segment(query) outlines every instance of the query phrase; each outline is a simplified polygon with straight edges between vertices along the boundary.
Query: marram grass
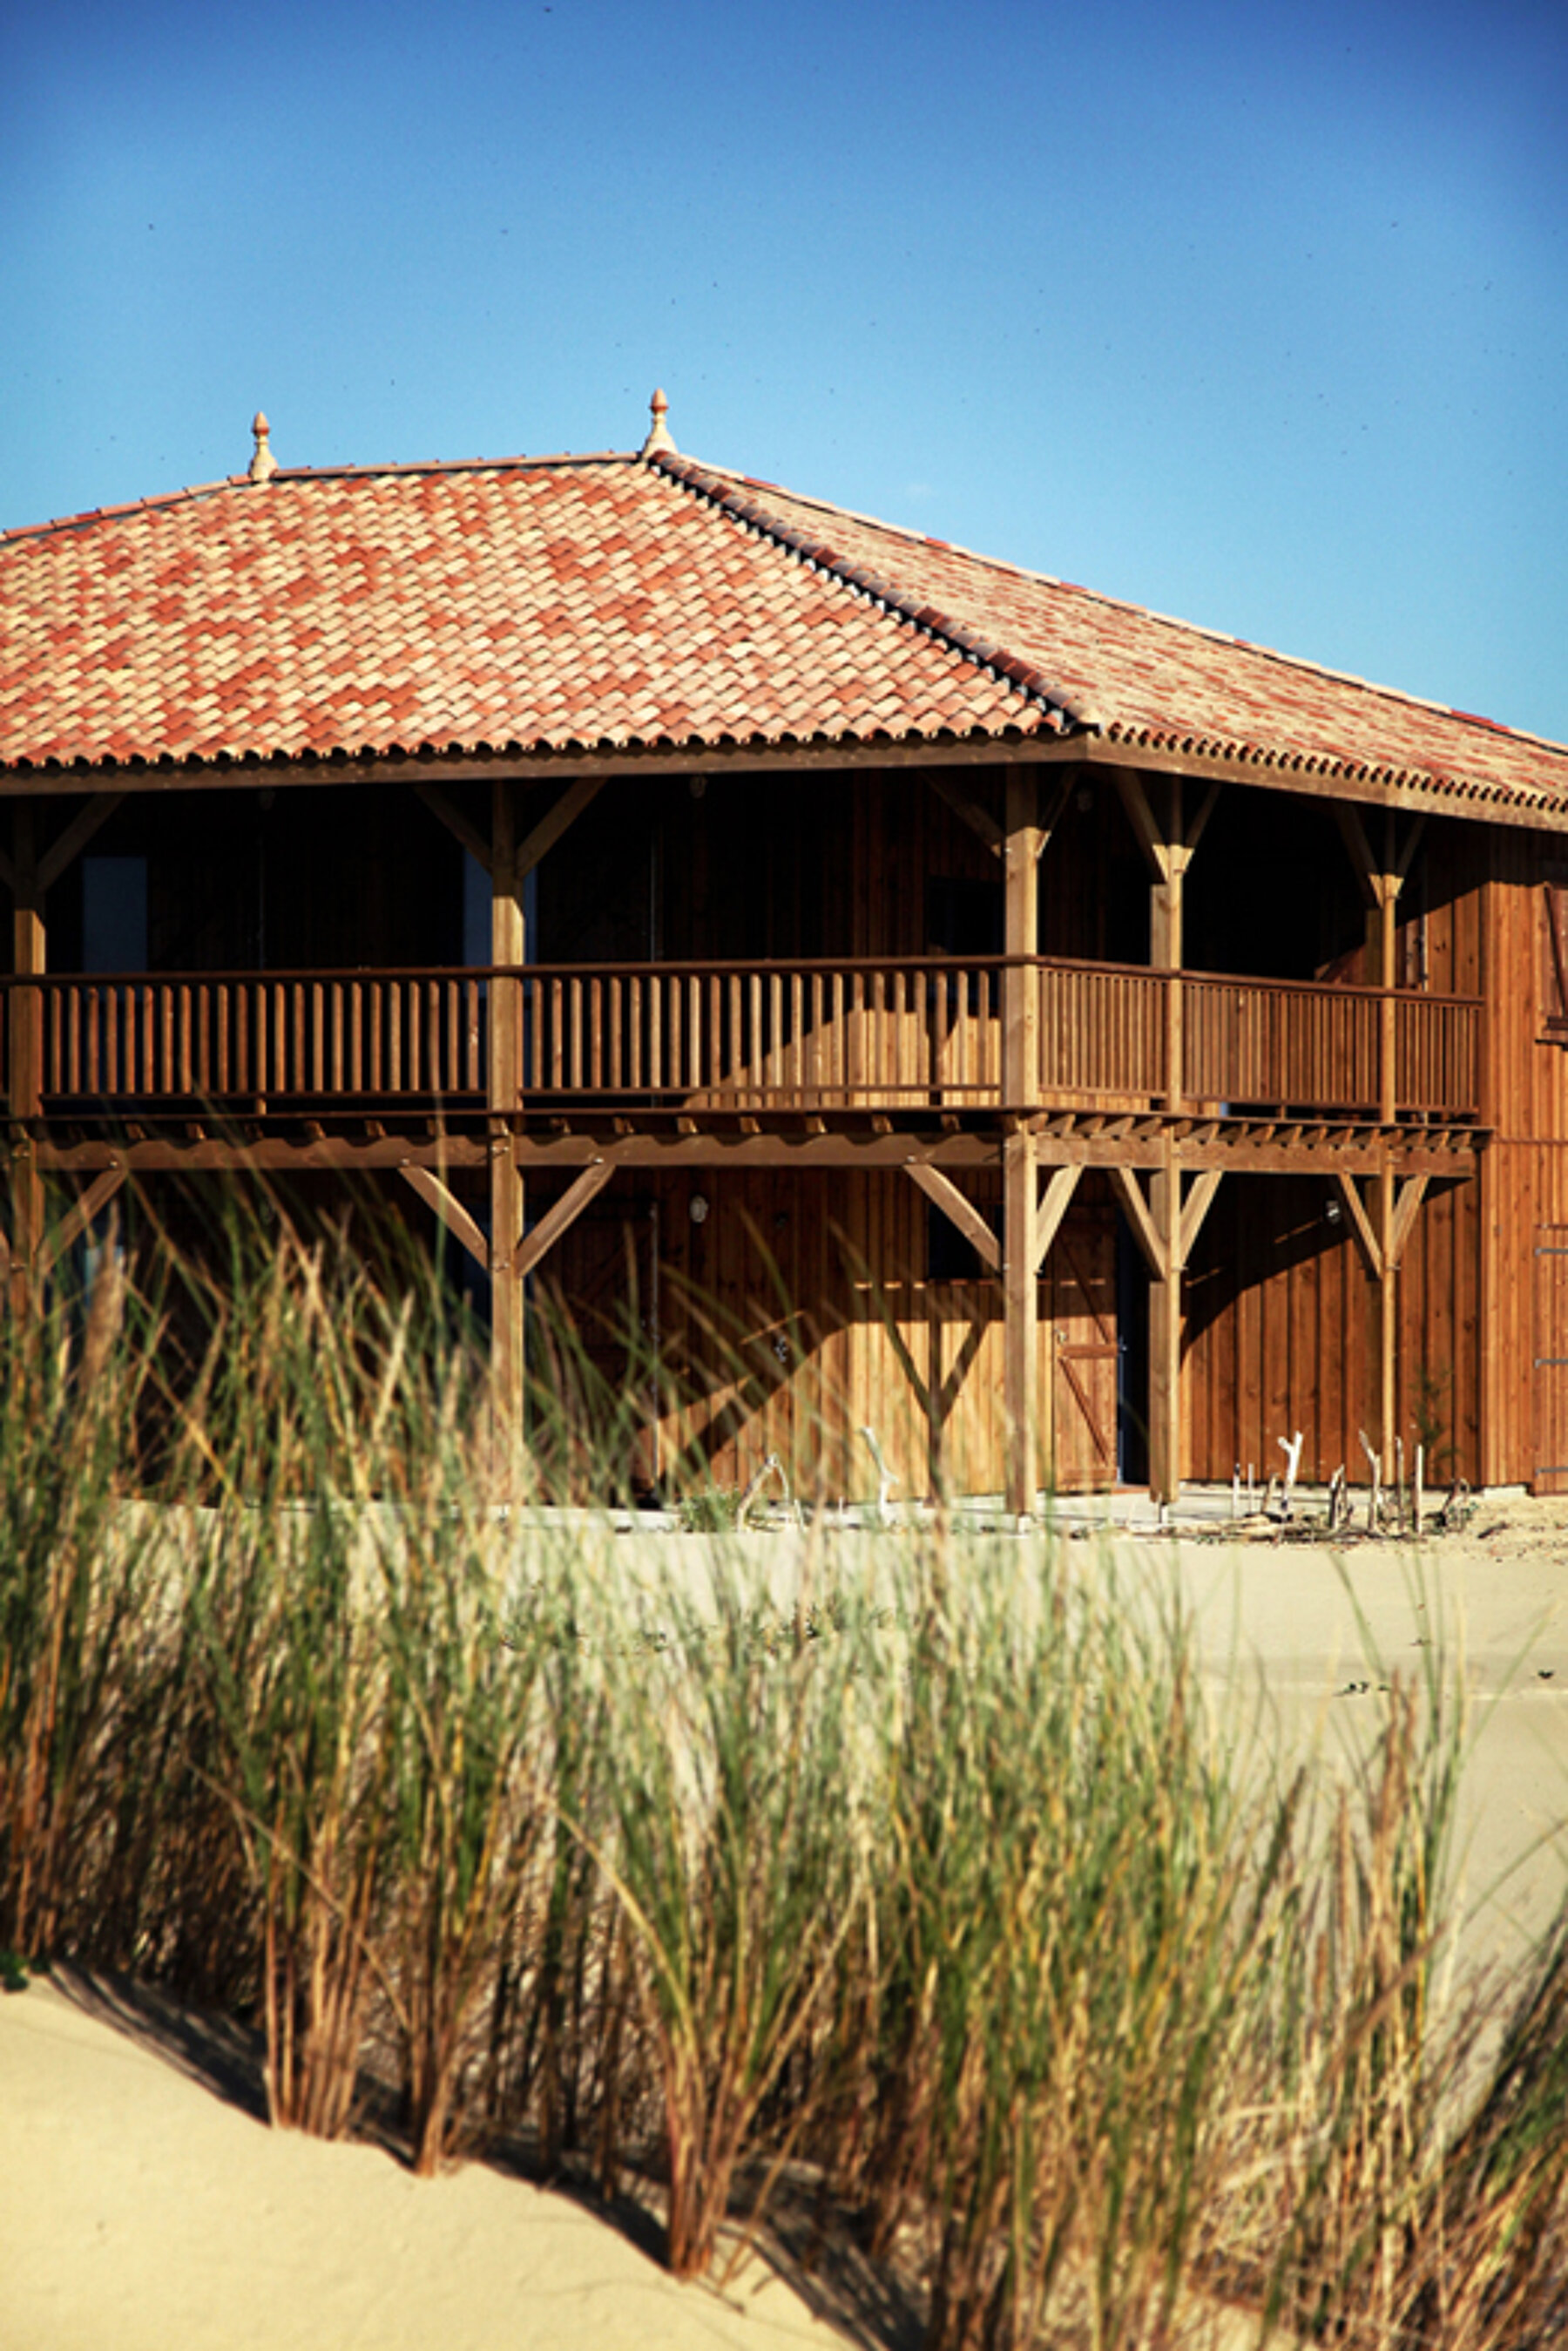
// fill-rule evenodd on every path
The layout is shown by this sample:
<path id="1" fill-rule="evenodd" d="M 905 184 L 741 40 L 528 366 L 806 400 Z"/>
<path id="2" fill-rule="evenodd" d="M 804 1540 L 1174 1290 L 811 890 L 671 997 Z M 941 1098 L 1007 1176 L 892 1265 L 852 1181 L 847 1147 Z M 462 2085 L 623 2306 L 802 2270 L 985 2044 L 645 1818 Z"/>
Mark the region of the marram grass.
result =
<path id="1" fill-rule="evenodd" d="M 926 1526 L 875 1537 L 829 1530 L 624 1537 L 590 1517 L 516 1507 L 517 1465 L 502 1486 L 472 1339 L 410 1267 L 378 1281 L 330 1235 L 237 1213 L 201 1262 L 148 1242 L 127 1284 L 5 1324 L 0 1403 L 0 1950 L 132 1970 L 248 2013 L 263 2028 L 273 2121 L 331 2137 L 393 2112 L 416 2169 L 502 2141 L 613 2193 L 636 2175 L 662 2194 L 671 2266 L 691 2276 L 723 2262 L 787 2176 L 915 2283 L 929 2351 L 1055 2344 L 1142 2351 L 1199 2338 L 1221 2299 L 1251 2314 L 1254 2335 L 1379 2351 L 1512 2351 L 1561 2339 L 1568 2316 L 1568 1912 L 1484 2010 L 1449 1960 L 1448 1851 L 1464 1734 L 1441 1672 L 1391 1692 L 1360 1778 L 1342 1791 L 1309 1758 L 1265 1762 L 1210 1712 L 1179 1613 L 1095 1557 Z M 624 1497 L 634 1402 L 593 1392 L 588 1353 L 560 1328 L 539 1357 L 530 1500 Z"/>

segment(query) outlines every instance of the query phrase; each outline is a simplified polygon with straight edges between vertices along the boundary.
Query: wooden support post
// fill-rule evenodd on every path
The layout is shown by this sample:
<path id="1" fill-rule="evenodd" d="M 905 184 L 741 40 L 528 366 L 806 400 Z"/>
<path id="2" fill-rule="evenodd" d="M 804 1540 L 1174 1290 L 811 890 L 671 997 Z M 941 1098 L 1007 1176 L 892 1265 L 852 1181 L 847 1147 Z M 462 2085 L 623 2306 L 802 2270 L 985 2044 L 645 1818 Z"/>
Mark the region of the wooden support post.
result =
<path id="1" fill-rule="evenodd" d="M 488 1103 L 490 1114 L 492 1342 L 491 1352 L 493 1423 L 504 1476 L 515 1461 L 522 1444 L 524 1383 L 524 1291 L 516 1263 L 524 1228 L 524 1184 L 516 1158 L 513 1119 L 520 1105 L 522 1037 L 522 982 L 514 974 L 524 961 L 524 910 L 517 872 L 514 787 L 507 779 L 497 779 L 493 788 L 491 854 L 493 976 L 490 981 Z"/>
<path id="2" fill-rule="evenodd" d="M 1397 974 L 1398 899 L 1403 878 L 1395 869 L 1393 811 L 1389 811 L 1386 822 L 1386 843 L 1382 869 L 1375 878 L 1377 945 L 1377 985 L 1382 991 L 1380 1008 L 1379 1085 L 1379 1120 L 1385 1126 L 1392 1126 L 1397 1120 L 1398 1100 L 1395 987 Z M 1388 1442 L 1385 1425 L 1385 1451 Z"/>
<path id="3" fill-rule="evenodd" d="M 1381 990 L 1378 1071 L 1378 1115 L 1381 1123 L 1391 1126 L 1397 1119 L 1399 1094 L 1397 1046 L 1397 956 L 1399 900 L 1425 831 L 1425 815 L 1417 816 L 1400 848 L 1395 810 L 1386 810 L 1381 854 L 1374 853 L 1361 811 L 1350 803 L 1335 802 L 1334 815 L 1361 886 L 1367 913 L 1367 983 Z"/>
<path id="4" fill-rule="evenodd" d="M 1004 849 L 1004 947 L 1008 960 L 1003 987 L 1003 1106 L 1023 1112 L 1038 1102 L 1040 1094 L 1039 973 L 1033 960 L 1038 955 L 1038 864 L 1041 843 L 1037 777 L 1030 768 L 1010 767 L 1006 782 L 1006 836 Z"/>
<path id="5" fill-rule="evenodd" d="M 1395 1248 L 1395 1179 L 1392 1165 L 1386 1159 L 1376 1180 L 1376 1226 L 1382 1264 L 1379 1290 L 1379 1410 L 1380 1448 L 1386 1465 L 1392 1461 L 1396 1429 L 1396 1377 L 1397 1316 L 1397 1264 Z"/>
<path id="6" fill-rule="evenodd" d="M 1180 1405 L 1181 1262 L 1179 1241 L 1181 1174 L 1170 1164 L 1150 1177 L 1150 1212 L 1162 1248 L 1163 1266 L 1151 1282 L 1149 1303 L 1149 1477 L 1151 1495 L 1160 1504 L 1175 1501 L 1180 1488 Z"/>
<path id="7" fill-rule="evenodd" d="M 1175 776 L 1169 782 L 1170 815 L 1159 857 L 1160 872 L 1151 891 L 1150 963 L 1168 973 L 1165 1004 L 1166 1108 L 1174 1113 L 1179 1109 L 1183 1095 L 1183 1012 L 1180 975 L 1183 953 L 1185 858 L 1176 852 L 1182 837 L 1182 780 Z"/>
<path id="8" fill-rule="evenodd" d="M 1002 1153 L 1004 1196 L 1003 1265 L 1004 1309 L 1004 1400 L 1007 1432 L 1006 1507 L 1017 1516 L 1034 1510 L 1037 1489 L 1038 1409 L 1037 1141 L 1032 1131 L 1021 1126 L 1003 1139 Z"/>
<path id="9" fill-rule="evenodd" d="M 1193 1245 L 1218 1186 L 1219 1171 L 1206 1171 L 1184 1204 L 1181 1195 L 1181 1174 L 1168 1152 L 1166 1165 L 1152 1175 L 1147 1200 L 1133 1169 L 1116 1165 L 1106 1171 L 1150 1272 L 1148 1440 L 1150 1492 L 1158 1502 L 1174 1502 L 1180 1490 L 1180 1358 L 1182 1319 L 1181 1279 L 1188 1249 Z"/>
<path id="10" fill-rule="evenodd" d="M 1116 784 L 1151 876 L 1150 965 L 1168 973 L 1165 995 L 1165 1108 L 1175 1113 L 1185 1097 L 1183 983 L 1180 977 L 1184 953 L 1184 879 L 1213 810 L 1220 787 L 1211 783 L 1194 817 L 1189 821 L 1184 813 L 1182 779 L 1178 775 L 1168 779 L 1168 811 L 1163 822 L 1155 815 L 1143 778 L 1130 769 L 1113 770 Z"/>
<path id="11" fill-rule="evenodd" d="M 1037 1140 L 1025 1124 L 1003 1138 L 1004 1398 L 1008 1448 L 1006 1480 L 1007 1508 L 1017 1515 L 1033 1511 L 1037 1489 L 1038 1437 Z M 1003 1071 L 1004 1106 L 1026 1115 L 1040 1096 L 1038 925 L 1039 793 L 1037 774 L 1027 767 L 1012 766 L 1007 771 L 1005 796 L 1004 891 Z"/>
<path id="12" fill-rule="evenodd" d="M 43 1270 L 41 1261 L 45 1214 L 43 1185 L 27 1124 L 41 1114 L 43 1075 L 43 1006 L 41 991 L 18 985 L 11 991 L 8 1043 L 11 1135 L 11 1294 L 14 1311 L 25 1315 L 36 1301 Z M 47 941 L 36 848 L 36 810 L 30 800 L 19 799 L 14 809 L 12 851 L 13 919 L 13 969 L 18 979 L 43 975 L 47 963 Z"/>

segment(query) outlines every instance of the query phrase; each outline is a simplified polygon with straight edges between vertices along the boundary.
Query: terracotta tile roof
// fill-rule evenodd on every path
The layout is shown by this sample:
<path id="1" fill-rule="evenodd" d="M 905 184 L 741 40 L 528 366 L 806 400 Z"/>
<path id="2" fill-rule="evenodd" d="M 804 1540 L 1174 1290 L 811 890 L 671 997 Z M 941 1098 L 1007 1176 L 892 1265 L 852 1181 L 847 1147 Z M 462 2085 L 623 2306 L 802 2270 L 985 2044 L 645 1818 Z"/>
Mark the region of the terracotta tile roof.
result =
<path id="1" fill-rule="evenodd" d="M 696 491 L 848 577 L 897 579 L 909 610 L 941 613 L 949 628 L 1004 645 L 1033 674 L 1049 676 L 1062 703 L 1136 763 L 1141 754 L 1179 754 L 1256 767 L 1261 780 L 1314 776 L 1421 789 L 1463 811 L 1466 803 L 1509 803 L 1568 813 L 1568 747 L 1342 674 L 788 492 L 777 486 L 665 456 L 655 461 Z"/>
<path id="2" fill-rule="evenodd" d="M 1568 813 L 1568 750 L 663 452 L 647 460 L 623 455 L 276 474 L 263 486 L 244 478 L 6 535 L 0 541 L 0 768 L 476 750 L 597 753 L 823 744 L 929 744 L 1088 734 L 1136 758 L 1176 753 L 1247 765 L 1264 781 L 1318 777 L 1417 790 L 1461 810 Z"/>
<path id="3" fill-rule="evenodd" d="M 529 750 L 753 743 L 826 737 L 848 742 L 1057 730 L 1064 722 L 1049 702 L 834 576 L 795 560 L 669 476 L 629 456 L 331 474 L 278 473 L 263 487 L 242 482 L 11 536 L 0 548 L 0 762 L 62 762 L 519 747 Z"/>

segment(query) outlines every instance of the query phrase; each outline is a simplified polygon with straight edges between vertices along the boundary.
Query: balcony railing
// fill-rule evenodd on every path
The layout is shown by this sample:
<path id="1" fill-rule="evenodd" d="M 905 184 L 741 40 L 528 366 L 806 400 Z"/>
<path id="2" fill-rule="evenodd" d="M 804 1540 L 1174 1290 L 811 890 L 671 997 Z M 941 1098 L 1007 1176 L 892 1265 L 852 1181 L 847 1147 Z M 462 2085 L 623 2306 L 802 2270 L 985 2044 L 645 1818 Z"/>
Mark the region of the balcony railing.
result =
<path id="1" fill-rule="evenodd" d="M 1475 1116 L 1478 1109 L 1479 1004 L 1469 999 L 1031 958 L 926 958 L 372 972 L 45 977 L 5 981 L 12 1000 L 0 1037 L 12 1109 L 292 1107 L 400 1102 L 476 1108 L 489 1100 L 492 1010 L 510 997 L 504 1030 L 515 1041 L 501 1093 L 516 1106 L 576 1102 L 740 1111 L 1025 1107 L 1029 1096 L 1047 1107 L 1274 1111 L 1281 1114 Z M 1033 991 L 1039 1043 L 1037 1075 L 1023 1103 L 1004 1101 L 1002 1006 Z"/>

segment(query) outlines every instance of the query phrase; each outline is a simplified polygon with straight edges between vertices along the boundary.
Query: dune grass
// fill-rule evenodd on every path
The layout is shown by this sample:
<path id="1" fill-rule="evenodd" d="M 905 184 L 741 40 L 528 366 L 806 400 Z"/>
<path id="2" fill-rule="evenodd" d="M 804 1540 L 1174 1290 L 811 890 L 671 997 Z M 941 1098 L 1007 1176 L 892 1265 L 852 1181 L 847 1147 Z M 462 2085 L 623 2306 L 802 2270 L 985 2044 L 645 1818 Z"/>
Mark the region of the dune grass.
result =
<path id="1" fill-rule="evenodd" d="M 1378 1736 L 1348 1787 L 1308 1758 L 1269 1757 L 1211 1713 L 1179 1611 L 1075 1549 L 962 1535 L 939 1522 L 874 1537 L 829 1529 L 628 1539 L 592 1520 L 530 1507 L 582 1492 L 597 1429 L 611 1498 L 633 1416 L 559 1330 L 540 1359 L 531 1493 L 499 1469 L 472 1339 L 412 1267 L 385 1286 L 330 1235 L 235 1216 L 201 1260 L 152 1246 L 133 1280 L 5 1325 L 0 1410 L 0 1949 L 136 1970 L 250 2015 L 263 2029 L 274 2124 L 337 2137 L 390 2096 L 416 2170 L 504 2138 L 614 2193 L 632 2171 L 659 2183 L 675 2272 L 709 2273 L 801 2167 L 866 2245 L 919 2281 L 929 2351 L 1059 2343 L 1140 2351 L 1183 2341 L 1221 2296 L 1251 2312 L 1257 2332 L 1382 2350 L 1509 2351 L 1559 2336 L 1564 2320 L 1568 1913 L 1488 2001 L 1449 1964 L 1449 1844 L 1465 1734 L 1441 1667 L 1386 1695 Z"/>

